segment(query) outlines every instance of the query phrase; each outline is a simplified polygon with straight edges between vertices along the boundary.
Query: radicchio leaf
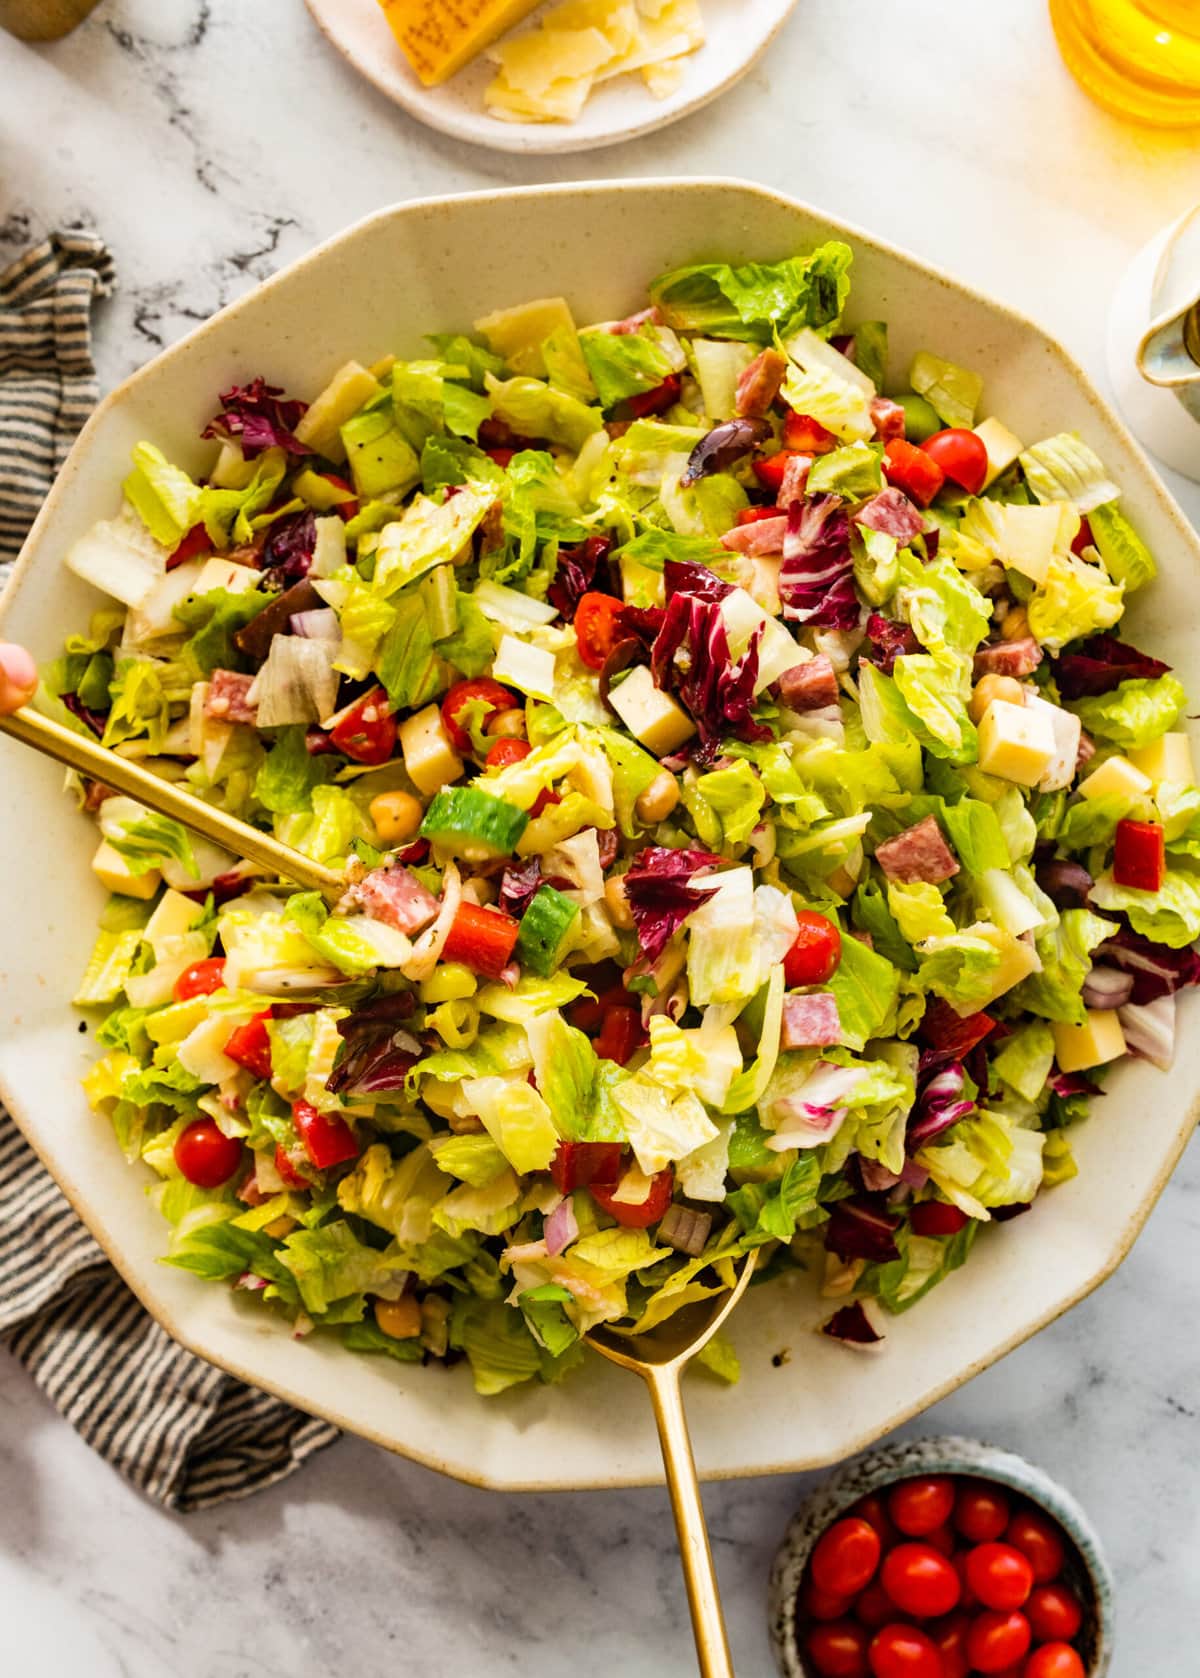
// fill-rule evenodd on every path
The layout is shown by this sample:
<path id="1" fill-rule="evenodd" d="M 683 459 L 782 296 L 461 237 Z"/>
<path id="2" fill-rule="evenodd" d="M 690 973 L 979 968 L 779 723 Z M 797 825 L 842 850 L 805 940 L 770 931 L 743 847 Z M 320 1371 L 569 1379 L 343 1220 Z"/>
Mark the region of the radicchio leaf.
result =
<path id="1" fill-rule="evenodd" d="M 694 562 L 668 560 L 665 567 L 667 606 L 651 652 L 651 671 L 657 687 L 676 692 L 695 720 L 701 739 L 696 756 L 709 762 L 729 735 L 750 742 L 770 738 L 770 730 L 754 721 L 750 713 L 755 696 L 761 628 L 754 631 L 748 649 L 735 664 L 731 659 L 727 634 L 718 604 L 732 589 L 707 568 Z"/>
<path id="2" fill-rule="evenodd" d="M 410 1034 L 401 1030 L 401 1025 L 413 1012 L 414 998 L 411 992 L 396 992 L 365 1005 L 337 1023 L 337 1030 L 346 1045 L 326 1083 L 327 1091 L 344 1097 L 377 1095 L 403 1091 L 407 1074 L 422 1056 L 420 1046 Z"/>
<path id="3" fill-rule="evenodd" d="M 824 1231 L 824 1247 L 843 1259 L 863 1258 L 869 1262 L 885 1263 L 901 1257 L 894 1237 L 901 1224 L 901 1218 L 888 1212 L 881 1200 L 863 1195 L 839 1201 L 834 1204 Z"/>
<path id="4" fill-rule="evenodd" d="M 941 1053 L 936 1051 L 922 1051 L 918 1072 L 916 1100 L 908 1122 L 906 1141 L 907 1151 L 914 1153 L 975 1109 L 975 1102 L 965 1095 L 966 1073 L 962 1062 L 954 1060 L 946 1063 Z"/>
<path id="5" fill-rule="evenodd" d="M 636 854 L 623 880 L 640 947 L 650 963 L 657 961 L 674 933 L 687 917 L 704 902 L 709 894 L 691 883 L 696 876 L 710 873 L 723 859 L 705 851 L 652 846 Z"/>
<path id="6" fill-rule="evenodd" d="M 219 396 L 223 412 L 208 423 L 201 435 L 206 438 L 239 438 L 245 458 L 250 459 L 270 447 L 281 447 L 291 454 L 301 456 L 312 452 L 292 434 L 308 406 L 302 401 L 284 398 L 282 388 L 268 385 L 261 376 L 243 387 L 235 386 Z"/>
<path id="7" fill-rule="evenodd" d="M 581 543 L 559 548 L 554 576 L 546 592 L 547 601 L 556 608 L 566 622 L 573 621 L 578 604 L 584 593 L 594 590 L 616 594 L 618 590 L 612 588 L 607 559 L 613 545 L 611 537 L 594 534 Z"/>
<path id="8" fill-rule="evenodd" d="M 1105 1093 L 1101 1086 L 1097 1084 L 1083 1073 L 1063 1073 L 1054 1068 L 1047 1080 L 1048 1087 L 1055 1096 L 1064 1099 L 1081 1096 L 1096 1097 Z"/>
<path id="9" fill-rule="evenodd" d="M 1101 634 L 1081 643 L 1074 651 L 1061 654 L 1055 665 L 1055 676 L 1062 698 L 1070 700 L 1105 694 L 1115 689 L 1124 681 L 1134 679 L 1154 679 L 1168 672 L 1171 667 L 1110 635 Z"/>
<path id="10" fill-rule="evenodd" d="M 856 1301 L 839 1309 L 821 1328 L 823 1334 L 856 1348 L 870 1348 L 881 1342 L 885 1337 L 873 1324 L 862 1302 Z"/>
<path id="11" fill-rule="evenodd" d="M 265 587 L 284 589 L 304 579 L 310 571 L 317 537 L 315 512 L 309 509 L 278 519 L 270 526 L 261 550 L 260 563 L 264 573 L 263 580 Z"/>
<path id="12" fill-rule="evenodd" d="M 1200 984 L 1200 954 L 1192 947 L 1173 949 L 1157 943 L 1123 926 L 1118 933 L 1101 945 L 1095 953 L 1095 959 L 1132 974 L 1134 982 L 1131 1000 L 1135 1005 L 1142 1006 L 1189 986 Z"/>
<path id="13" fill-rule="evenodd" d="M 849 518 L 841 498 L 832 494 L 817 494 L 791 503 L 779 582 L 784 617 L 795 622 L 846 630 L 858 625 L 860 610 L 854 587 Z"/>
<path id="14" fill-rule="evenodd" d="M 927 1051 L 923 1050 L 921 1068 L 922 1072 L 929 1072 L 952 1061 L 963 1057 L 997 1029 L 998 1022 L 984 1012 L 961 1017 L 944 999 L 932 998 L 928 1003 L 917 1033 L 922 1043 L 937 1053 L 926 1058 Z"/>
<path id="15" fill-rule="evenodd" d="M 85 706 L 75 693 L 61 695 L 62 702 L 67 710 L 79 720 L 99 738 L 104 734 L 107 718 L 107 713 L 98 712 Z"/>
<path id="16" fill-rule="evenodd" d="M 540 886 L 542 873 L 540 858 L 535 856 L 522 863 L 507 867 L 502 875 L 498 897 L 498 907 L 514 917 L 519 919 L 525 912 Z"/>
<path id="17" fill-rule="evenodd" d="M 866 634 L 871 649 L 860 654 L 887 675 L 891 675 L 897 657 L 920 653 L 922 646 L 911 626 L 888 618 L 877 612 L 872 612 L 867 619 Z"/>

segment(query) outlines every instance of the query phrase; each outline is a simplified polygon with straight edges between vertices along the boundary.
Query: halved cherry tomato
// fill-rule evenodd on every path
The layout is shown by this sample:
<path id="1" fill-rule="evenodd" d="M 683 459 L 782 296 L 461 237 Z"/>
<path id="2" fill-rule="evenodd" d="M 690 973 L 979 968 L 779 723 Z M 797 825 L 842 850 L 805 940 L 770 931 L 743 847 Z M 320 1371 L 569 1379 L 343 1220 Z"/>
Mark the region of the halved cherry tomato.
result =
<path id="1" fill-rule="evenodd" d="M 201 522 L 191 527 L 167 559 L 165 569 L 171 571 L 199 554 L 211 552 L 213 545 L 204 523 Z"/>
<path id="2" fill-rule="evenodd" d="M 927 1543 L 903 1543 L 884 1556 L 880 1576 L 884 1590 L 899 1609 L 920 1619 L 939 1618 L 953 1610 L 958 1604 L 960 1596 L 959 1578 L 950 1561 Z"/>
<path id="3" fill-rule="evenodd" d="M 611 1010 L 606 1016 L 601 1030 L 594 1042 L 594 1049 L 598 1056 L 624 1066 L 636 1049 L 646 1042 L 647 1034 L 643 1026 L 639 1008 L 622 1007 Z"/>
<path id="4" fill-rule="evenodd" d="M 269 1079 L 272 1073 L 271 1048 L 267 1025 L 272 1016 L 269 1008 L 234 1030 L 224 1047 L 224 1052 L 229 1058 L 250 1071 L 258 1078 Z"/>
<path id="5" fill-rule="evenodd" d="M 972 495 L 978 495 L 983 489 L 989 467 L 986 446 L 973 430 L 955 427 L 939 431 L 918 446 L 935 461 L 945 477 Z"/>
<path id="6" fill-rule="evenodd" d="M 618 1186 L 602 1186 L 594 1182 L 588 1188 L 598 1205 L 625 1228 L 645 1228 L 661 1220 L 671 1202 L 674 1188 L 674 1172 L 668 1167 L 650 1177 L 650 1188 L 646 1200 L 637 1205 L 614 1200 L 613 1196 Z"/>
<path id="7" fill-rule="evenodd" d="M 492 461 L 503 469 L 507 469 L 518 450 L 507 448 L 497 448 L 484 451 Z"/>
<path id="8" fill-rule="evenodd" d="M 1031 1642 L 1031 1632 L 1028 1620 L 1022 1613 L 990 1610 L 975 1618 L 966 1637 L 968 1658 L 974 1671 L 985 1674 L 999 1674 L 1020 1662 L 1029 1650 Z"/>
<path id="9" fill-rule="evenodd" d="M 386 691 L 381 687 L 375 687 L 350 706 L 330 731 L 330 738 L 339 751 L 357 762 L 373 766 L 387 762 L 395 746 L 397 729 Z"/>
<path id="10" fill-rule="evenodd" d="M 226 1137 L 211 1118 L 204 1118 L 187 1125 L 176 1139 L 173 1150 L 174 1161 L 184 1178 L 195 1186 L 211 1190 L 221 1186 L 236 1172 L 241 1162 L 243 1149 L 240 1139 Z"/>
<path id="11" fill-rule="evenodd" d="M 896 1607 L 878 1580 L 873 1580 L 858 1596 L 853 1609 L 856 1618 L 866 1627 L 875 1630 L 895 1620 Z"/>
<path id="12" fill-rule="evenodd" d="M 850 1610 L 852 1599 L 821 1591 L 811 1579 L 807 1577 L 801 1593 L 800 1603 L 802 1612 L 809 1619 L 820 1622 L 825 1622 L 843 1619 Z"/>
<path id="13" fill-rule="evenodd" d="M 577 1188 L 595 1184 L 615 1188 L 620 1178 L 623 1148 L 619 1143 L 591 1143 L 562 1141 L 559 1145 L 550 1167 L 551 1178 L 564 1195 Z"/>
<path id="14" fill-rule="evenodd" d="M 753 470 L 760 483 L 766 488 L 777 495 L 781 488 L 788 463 L 793 459 L 810 458 L 805 452 L 786 448 L 768 457 L 758 459 L 753 462 Z"/>
<path id="15" fill-rule="evenodd" d="M 816 1625 L 809 1633 L 807 1640 L 807 1652 L 812 1665 L 822 1678 L 870 1678 L 867 1655 L 868 1641 L 867 1631 L 850 1620 L 840 1619 L 829 1623 Z"/>
<path id="16" fill-rule="evenodd" d="M 967 1651 L 967 1636 L 970 1625 L 970 1617 L 964 1613 L 958 1613 L 935 1627 L 928 1628 L 941 1662 L 942 1678 L 968 1678 L 969 1670 Z"/>
<path id="17" fill-rule="evenodd" d="M 184 970 L 176 980 L 172 992 L 174 999 L 180 1001 L 211 994 L 223 987 L 224 957 L 211 957 L 196 963 Z"/>
<path id="18" fill-rule="evenodd" d="M 281 1143 L 277 1144 L 274 1156 L 274 1165 L 278 1174 L 288 1188 L 307 1189 L 312 1186 L 311 1181 L 298 1171 Z"/>
<path id="19" fill-rule="evenodd" d="M 528 741 L 510 737 L 500 737 L 490 746 L 485 761 L 485 767 L 489 769 L 502 769 L 522 760 L 534 750 Z"/>
<path id="20" fill-rule="evenodd" d="M 1161 889 L 1165 875 L 1165 840 L 1163 827 L 1158 823 L 1121 819 L 1116 826 L 1112 874 L 1114 882 L 1121 887 L 1157 892 Z"/>
<path id="21" fill-rule="evenodd" d="M 1035 1585 L 1025 1608 L 1036 1641 L 1069 1641 L 1076 1636 L 1082 1624 L 1083 1607 L 1068 1586 L 1060 1583 Z"/>
<path id="22" fill-rule="evenodd" d="M 1019 1510 L 1012 1518 L 1005 1536 L 1007 1543 L 1021 1552 L 1030 1561 L 1035 1583 L 1048 1583 L 1054 1581 L 1062 1570 L 1065 1557 L 1064 1545 L 1058 1529 L 1048 1517 L 1031 1510 Z"/>
<path id="23" fill-rule="evenodd" d="M 811 1575 L 817 1587 L 830 1593 L 851 1596 L 860 1591 L 872 1580 L 879 1565 L 882 1546 L 877 1530 L 861 1517 L 849 1516 L 837 1521 L 823 1533 L 815 1546 L 810 1564 Z"/>
<path id="24" fill-rule="evenodd" d="M 954 1486 L 949 1478 L 940 1476 L 905 1480 L 893 1487 L 888 1498 L 889 1515 L 899 1531 L 910 1537 L 919 1537 L 936 1530 L 947 1522 L 953 1512 L 954 1502 Z"/>
<path id="25" fill-rule="evenodd" d="M 910 1215 L 912 1229 L 917 1235 L 930 1237 L 956 1234 L 970 1221 L 968 1215 L 955 1206 L 945 1202 L 933 1200 L 912 1205 Z"/>
<path id="26" fill-rule="evenodd" d="M 1079 1653 L 1067 1643 L 1059 1641 L 1044 1644 L 1034 1652 L 1024 1667 L 1022 1678 L 1085 1678 L 1085 1668 Z"/>
<path id="27" fill-rule="evenodd" d="M 811 455 L 825 454 L 834 450 L 839 446 L 838 437 L 810 416 L 789 411 L 784 422 L 783 441 L 786 449 Z"/>
<path id="28" fill-rule="evenodd" d="M 966 1481 L 960 1484 L 955 1504 L 954 1523 L 958 1531 L 967 1539 L 976 1544 L 997 1540 L 1003 1535 L 1007 1526 L 1010 1512 L 1008 1500 L 999 1488 L 985 1482 Z"/>
<path id="29" fill-rule="evenodd" d="M 1090 522 L 1086 517 L 1082 517 L 1079 530 L 1071 544 L 1071 552 L 1077 556 L 1082 556 L 1086 548 L 1094 545 L 1094 538 Z"/>
<path id="30" fill-rule="evenodd" d="M 1033 1568 L 1025 1555 L 1011 1544 L 992 1541 L 979 1545 L 969 1552 L 966 1565 L 967 1577 L 975 1594 L 987 1608 L 1006 1611 L 1022 1607 L 1028 1599 L 1034 1584 Z"/>
<path id="31" fill-rule="evenodd" d="M 741 510 L 738 515 L 737 520 L 738 526 L 744 526 L 770 519 L 776 519 L 781 516 L 779 507 L 748 507 Z"/>
<path id="32" fill-rule="evenodd" d="M 473 750 L 470 735 L 456 720 L 469 704 L 478 703 L 483 706 L 483 715 L 514 708 L 517 702 L 515 696 L 510 690 L 491 678 L 481 677 L 457 683 L 450 688 L 441 704 L 442 720 L 456 752 L 467 755 Z"/>
<path id="33" fill-rule="evenodd" d="M 442 960 L 464 964 L 483 976 L 497 979 L 511 959 L 520 927 L 516 919 L 500 910 L 463 901 L 460 905 L 443 948 Z"/>
<path id="34" fill-rule="evenodd" d="M 587 667 L 594 670 L 601 670 L 620 636 L 619 621 L 624 604 L 611 595 L 595 591 L 583 593 L 576 609 L 574 624 L 580 658 Z"/>
<path id="35" fill-rule="evenodd" d="M 826 983 L 837 970 L 841 959 L 841 935 L 836 925 L 825 916 L 814 911 L 797 911 L 798 933 L 783 960 L 785 984 L 788 988 Z"/>
<path id="36" fill-rule="evenodd" d="M 360 1151 L 359 1144 L 347 1122 L 337 1115 L 323 1113 L 305 1100 L 298 1100 L 293 1105 L 292 1111 L 294 1124 L 310 1161 L 320 1171 L 357 1157 Z"/>
<path id="37" fill-rule="evenodd" d="M 869 1646 L 868 1657 L 873 1678 L 942 1678 L 942 1668 L 936 1647 L 928 1636 L 916 1627 L 895 1623 L 883 1627 L 876 1635 Z"/>
<path id="38" fill-rule="evenodd" d="M 896 438 L 886 444 L 883 459 L 883 471 L 889 483 L 903 491 L 922 507 L 927 507 L 943 486 L 945 475 L 937 461 L 922 449 L 904 439 Z"/>
<path id="39" fill-rule="evenodd" d="M 681 389 L 681 379 L 679 375 L 672 373 L 658 386 L 651 390 L 633 395 L 628 398 L 629 407 L 635 417 L 640 418 L 658 414 L 671 407 L 678 399 Z"/>

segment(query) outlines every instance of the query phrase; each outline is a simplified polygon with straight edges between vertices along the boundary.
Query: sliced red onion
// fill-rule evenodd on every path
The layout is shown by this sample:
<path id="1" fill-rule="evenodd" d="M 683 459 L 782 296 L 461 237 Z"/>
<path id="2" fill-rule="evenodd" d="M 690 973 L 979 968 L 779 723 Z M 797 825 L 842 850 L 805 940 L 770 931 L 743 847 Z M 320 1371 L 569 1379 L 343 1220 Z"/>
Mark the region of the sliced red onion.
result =
<path id="1" fill-rule="evenodd" d="M 1091 969 L 1082 987 L 1082 1001 L 1087 1008 L 1110 1010 L 1121 1008 L 1131 1000 L 1134 986 L 1133 974 L 1098 964 Z"/>
<path id="2" fill-rule="evenodd" d="M 893 1189 L 902 1181 L 901 1176 L 891 1171 L 879 1161 L 860 1155 L 858 1159 L 859 1172 L 865 1189 L 869 1192 L 885 1192 Z"/>
<path id="3" fill-rule="evenodd" d="M 1098 954 L 1107 963 L 1131 972 L 1134 977 L 1133 1001 L 1140 1006 L 1181 988 L 1200 984 L 1200 955 L 1191 947 L 1173 949 L 1145 938 L 1124 926 L 1100 947 Z"/>
<path id="4" fill-rule="evenodd" d="M 712 1215 L 672 1203 L 660 1222 L 658 1229 L 658 1239 L 678 1251 L 693 1257 L 697 1256 L 704 1250 L 712 1225 Z"/>
<path id="5" fill-rule="evenodd" d="M 1164 1070 L 1169 1070 L 1174 1059 L 1175 1039 L 1176 998 L 1173 993 L 1142 1005 L 1129 1004 L 1118 1009 L 1128 1051 L 1147 1060 Z"/>
<path id="6" fill-rule="evenodd" d="M 930 1174 L 927 1169 L 921 1166 L 915 1160 L 907 1159 L 901 1173 L 901 1181 L 913 1191 L 924 1188 L 928 1183 Z"/>
<path id="7" fill-rule="evenodd" d="M 252 1292 L 265 1290 L 269 1285 L 267 1280 L 251 1272 L 245 1272 L 240 1275 L 233 1284 L 236 1290 L 252 1291 Z"/>
<path id="8" fill-rule="evenodd" d="M 567 1195 L 547 1218 L 543 1228 L 547 1256 L 558 1257 L 580 1234 L 572 1196 Z"/>
<path id="9" fill-rule="evenodd" d="M 822 1333 L 856 1350 L 875 1350 L 886 1337 L 874 1316 L 870 1301 L 856 1301 L 839 1309 L 821 1328 Z"/>
<path id="10" fill-rule="evenodd" d="M 342 637 L 337 613 L 329 607 L 306 610 L 293 614 L 289 621 L 293 633 L 304 638 L 320 640 L 338 640 Z"/>

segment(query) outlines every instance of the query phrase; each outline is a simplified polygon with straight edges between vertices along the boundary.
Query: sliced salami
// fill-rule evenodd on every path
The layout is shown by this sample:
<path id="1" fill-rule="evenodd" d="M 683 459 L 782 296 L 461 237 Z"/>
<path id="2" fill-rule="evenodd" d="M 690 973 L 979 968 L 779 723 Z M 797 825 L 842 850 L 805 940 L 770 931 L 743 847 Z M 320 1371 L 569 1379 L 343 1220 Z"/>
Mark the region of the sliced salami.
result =
<path id="1" fill-rule="evenodd" d="M 908 884 L 920 882 L 938 884 L 955 876 L 960 870 L 960 865 L 943 835 L 935 817 L 930 815 L 909 829 L 878 846 L 875 857 L 885 875 L 897 883 Z"/>

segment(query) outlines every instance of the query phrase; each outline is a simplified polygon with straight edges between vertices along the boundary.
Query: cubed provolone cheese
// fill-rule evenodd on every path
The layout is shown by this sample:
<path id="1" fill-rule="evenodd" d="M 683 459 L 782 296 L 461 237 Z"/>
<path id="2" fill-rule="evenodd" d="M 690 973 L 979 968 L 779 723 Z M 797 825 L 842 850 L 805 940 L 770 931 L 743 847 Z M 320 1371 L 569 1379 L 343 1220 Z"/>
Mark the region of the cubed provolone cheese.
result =
<path id="1" fill-rule="evenodd" d="M 501 639 L 494 658 L 493 675 L 497 681 L 514 686 L 527 695 L 550 702 L 554 699 L 555 658 L 551 652 L 535 646 L 512 635 L 504 635 Z"/>
<path id="2" fill-rule="evenodd" d="M 1189 738 L 1185 732 L 1169 732 L 1145 747 L 1131 749 L 1128 754 L 1129 762 L 1156 784 L 1163 782 L 1193 784 L 1195 777 Z"/>
<path id="3" fill-rule="evenodd" d="M 398 730 L 399 742 L 408 776 L 422 793 L 431 795 L 460 776 L 465 765 L 456 753 L 445 727 L 438 706 L 430 704 L 401 723 Z"/>
<path id="4" fill-rule="evenodd" d="M 146 925 L 143 936 L 152 945 L 156 947 L 160 940 L 186 934 L 204 913 L 203 905 L 172 889 L 165 892 Z"/>
<path id="5" fill-rule="evenodd" d="M 1016 704 L 1003 700 L 996 700 L 987 708 L 979 725 L 979 744 L 978 763 L 981 770 L 1023 786 L 1035 786 L 1047 772 L 1056 754 L 1055 732 L 1050 719 L 1036 707 Z"/>
<path id="6" fill-rule="evenodd" d="M 1004 565 L 1016 570 L 1039 584 L 1044 583 L 1054 553 L 1068 550 L 1079 528 L 1079 516 L 1067 502 L 1044 506 L 1005 505 L 999 518 L 996 545 L 997 556 Z"/>
<path id="7" fill-rule="evenodd" d="M 1036 785 L 1040 792 L 1054 792 L 1070 786 L 1075 776 L 1082 730 L 1080 719 L 1072 713 L 1043 699 L 1040 695 L 1027 691 L 1023 709 L 1032 709 L 1045 716 L 1049 721 L 1053 732 L 1055 745 L 1054 755 Z"/>
<path id="8" fill-rule="evenodd" d="M 666 755 L 682 746 L 695 732 L 695 726 L 687 712 L 670 696 L 655 687 L 649 667 L 637 666 L 625 680 L 610 690 L 610 703 L 637 740 L 656 756 Z"/>
<path id="9" fill-rule="evenodd" d="M 1060 1070 L 1065 1073 L 1086 1070 L 1115 1060 L 1126 1052 L 1125 1038 L 1118 1014 L 1115 1010 L 1088 1010 L 1086 1021 L 1082 1026 L 1058 1022 L 1052 1024 L 1056 1058 Z"/>
<path id="10" fill-rule="evenodd" d="M 975 433 L 984 444 L 988 460 L 988 466 L 983 488 L 987 488 L 1016 462 L 1025 446 L 1004 424 L 994 417 L 989 417 L 975 427 Z"/>
<path id="11" fill-rule="evenodd" d="M 315 452 L 336 463 L 346 460 L 346 451 L 339 429 L 373 397 L 380 394 L 382 387 L 372 374 L 356 360 L 343 365 L 304 413 L 294 430 L 296 438 Z"/>
<path id="12" fill-rule="evenodd" d="M 1143 797 L 1150 793 L 1152 785 L 1150 778 L 1127 758 L 1115 756 L 1108 759 L 1088 775 L 1078 788 L 1081 797 L 1092 799 L 1110 795 L 1130 797 Z"/>
<path id="13" fill-rule="evenodd" d="M 141 874 L 134 874 L 125 858 L 106 839 L 101 842 L 92 860 L 92 868 L 98 879 L 110 892 L 148 901 L 153 898 L 163 879 L 158 869 L 151 869 Z"/>

